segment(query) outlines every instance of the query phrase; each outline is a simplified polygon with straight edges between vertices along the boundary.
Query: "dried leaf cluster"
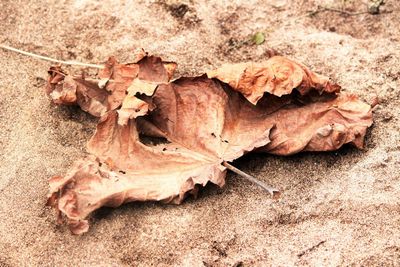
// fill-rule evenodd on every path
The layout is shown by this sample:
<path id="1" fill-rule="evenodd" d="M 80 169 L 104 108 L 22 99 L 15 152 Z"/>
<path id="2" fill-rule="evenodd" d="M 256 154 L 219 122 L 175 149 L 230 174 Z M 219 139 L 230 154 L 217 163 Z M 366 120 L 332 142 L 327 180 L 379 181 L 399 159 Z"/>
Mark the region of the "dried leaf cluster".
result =
<path id="1" fill-rule="evenodd" d="M 179 203 L 189 194 L 195 195 L 200 187 L 210 182 L 223 187 L 227 170 L 222 163 L 232 161 L 251 151 L 266 152 L 279 155 L 288 155 L 303 151 L 328 151 L 337 149 L 348 142 L 362 149 L 366 129 L 372 124 L 372 108 L 351 94 L 340 93 L 340 87 L 325 77 L 315 74 L 303 65 L 283 57 L 275 56 L 262 63 L 229 64 L 199 77 L 183 77 L 170 82 L 177 64 L 141 53 L 134 63 L 120 64 L 113 57 L 108 60 L 96 79 L 66 74 L 60 67 L 52 67 L 49 71 L 50 76 L 46 90 L 54 103 L 68 105 L 78 105 L 85 111 L 100 118 L 95 134 L 88 143 L 89 156 L 76 161 L 66 175 L 51 178 L 48 203 L 58 211 L 60 220 L 65 218 L 73 234 L 85 233 L 89 226 L 87 218 L 90 213 L 103 206 L 116 207 L 129 201 L 158 201 Z"/>

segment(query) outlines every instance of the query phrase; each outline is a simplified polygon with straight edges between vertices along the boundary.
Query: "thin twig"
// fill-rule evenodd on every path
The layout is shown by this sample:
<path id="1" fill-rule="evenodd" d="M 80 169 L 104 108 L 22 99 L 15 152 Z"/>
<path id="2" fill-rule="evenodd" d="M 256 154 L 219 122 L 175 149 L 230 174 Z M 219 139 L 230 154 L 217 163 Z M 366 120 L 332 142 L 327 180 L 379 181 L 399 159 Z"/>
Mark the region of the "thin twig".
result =
<path id="1" fill-rule="evenodd" d="M 240 170 L 228 163 L 224 161 L 222 164 L 223 166 L 241 176 L 245 178 L 253 183 L 257 185 L 261 188 L 266 191 L 271 195 L 273 199 L 276 199 L 280 197 L 280 193 L 278 189 L 271 187 L 260 181 L 256 178 Z"/>
<path id="2" fill-rule="evenodd" d="M 309 15 L 314 15 L 321 12 L 328 11 L 340 13 L 351 16 L 365 14 L 369 13 L 368 11 L 360 12 L 350 12 L 340 9 L 323 6 L 321 6 L 319 5 L 316 10 L 312 11 L 310 11 Z"/>
<path id="3" fill-rule="evenodd" d="M 64 61 L 36 54 L 17 49 L 6 45 L 0 44 L 0 48 L 15 52 L 32 57 L 44 60 L 62 64 L 69 65 L 81 66 L 86 67 L 90 67 L 94 68 L 103 69 L 104 67 L 103 65 L 99 65 L 95 64 L 85 63 L 73 61 Z"/>
<path id="4" fill-rule="evenodd" d="M 367 11 L 361 12 L 351 12 L 340 9 L 332 8 L 330 7 L 320 6 L 318 6 L 324 10 L 329 11 L 340 13 L 341 13 L 352 16 L 355 15 L 359 15 L 368 13 Z"/>

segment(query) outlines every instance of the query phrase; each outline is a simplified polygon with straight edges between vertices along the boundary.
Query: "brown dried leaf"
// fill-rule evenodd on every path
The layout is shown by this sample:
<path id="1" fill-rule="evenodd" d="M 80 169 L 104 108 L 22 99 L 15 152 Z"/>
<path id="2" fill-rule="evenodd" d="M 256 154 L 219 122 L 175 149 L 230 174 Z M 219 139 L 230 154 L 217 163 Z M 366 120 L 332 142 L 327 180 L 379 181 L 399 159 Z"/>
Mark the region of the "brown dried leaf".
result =
<path id="1" fill-rule="evenodd" d="M 143 94 L 148 96 L 152 96 L 157 87 L 159 83 L 140 80 L 139 78 L 135 78 L 130 85 L 127 90 L 127 94 L 122 103 L 121 108 L 117 111 L 119 115 L 118 123 L 122 125 L 126 125 L 129 119 L 132 119 L 147 114 L 150 109 L 151 111 L 154 107 L 150 105 L 146 102 L 136 97 L 137 94 Z"/>
<path id="2" fill-rule="evenodd" d="M 112 112 L 102 118 L 93 137 L 88 144 L 88 151 L 100 159 L 101 165 L 94 157 L 78 161 L 60 183 L 60 178 L 51 181 L 51 204 L 67 217 L 72 231 L 78 234 L 87 230 L 87 222 L 85 218 L 94 210 L 102 206 L 117 206 L 130 201 L 161 200 L 168 202 L 180 203 L 186 195 L 194 190 L 196 184 L 206 185 L 208 181 L 223 186 L 225 176 L 225 168 L 220 164 L 224 161 L 231 161 L 258 147 L 265 146 L 269 141 L 270 130 L 274 125 L 263 123 L 264 118 L 260 117 L 258 109 L 246 101 L 238 93 L 224 89 L 219 83 L 204 77 L 190 79 L 182 79 L 168 85 L 160 85 L 153 98 L 159 110 L 154 112 L 154 118 L 166 119 L 168 124 L 158 125 L 171 143 L 149 146 L 140 142 L 135 119 L 129 120 L 127 125 L 119 125 L 117 112 Z M 153 121 L 148 121 L 148 125 L 153 125 Z"/>
<path id="3" fill-rule="evenodd" d="M 291 94 L 295 88 L 303 95 L 307 95 L 311 90 L 316 90 L 320 92 L 333 93 L 338 93 L 341 87 L 331 82 L 328 78 L 311 72 L 308 68 L 301 64 L 281 56 L 275 56 L 262 63 L 254 63 L 250 62 L 246 63 L 231 64 L 227 64 L 217 69 L 207 73 L 208 77 L 212 78 L 216 78 L 228 84 L 233 88 L 243 94 L 251 103 L 256 104 L 266 92 L 278 96 Z"/>
<path id="4" fill-rule="evenodd" d="M 326 94 L 320 95 L 315 92 L 305 96 L 293 94 L 280 97 L 268 94 L 254 108 L 255 112 L 251 116 L 256 116 L 260 123 L 264 125 L 274 125 L 270 137 L 271 141 L 268 145 L 257 150 L 280 155 L 289 155 L 303 151 L 330 151 L 339 149 L 343 144 L 352 144 L 361 150 L 367 128 L 372 125 L 372 111 L 371 106 L 361 101 L 353 94 L 342 94 L 338 96 L 334 94 Z M 147 135 L 162 136 L 173 142 L 178 142 L 181 135 L 186 136 L 191 133 L 193 141 L 202 137 L 197 135 L 198 131 L 193 125 L 200 125 L 202 121 L 196 121 L 196 116 L 192 116 L 191 110 L 177 110 L 179 101 L 184 101 L 175 88 L 182 84 L 186 88 L 190 88 L 188 92 L 198 89 L 185 78 L 168 85 L 161 85 L 152 99 L 157 107 L 145 124 L 141 118 L 142 131 Z M 189 128 L 176 128 L 175 121 L 189 121 L 193 123 Z M 252 132 L 251 128 L 244 127 L 235 131 L 242 131 L 246 129 L 243 133 L 235 133 L 240 134 L 242 139 L 246 138 Z M 234 93 L 230 93 L 230 98 L 236 98 L 239 104 L 247 107 L 247 102 Z M 209 108 L 194 105 L 203 112 L 207 113 Z M 215 147 L 211 142 L 203 146 Z M 225 86 L 225 91 L 229 91 L 229 87 Z M 149 127 L 149 119 L 153 125 Z M 254 120 L 250 116 L 248 120 Z M 240 139 L 234 141 L 240 143 Z M 213 113 L 207 115 L 212 117 Z M 229 141 L 229 137 L 224 139 Z"/>
<path id="5" fill-rule="evenodd" d="M 297 98 L 293 96 L 286 96 L 280 99 L 270 95 L 264 98 L 257 104 L 267 109 L 273 104 L 277 110 L 269 115 L 269 120 L 276 124 L 270 135 L 271 142 L 266 146 L 257 150 L 279 155 L 289 155 L 304 151 L 330 151 L 339 149 L 343 144 L 352 144 L 361 149 L 363 146 L 366 129 L 372 125 L 372 110 L 369 105 L 359 100 L 354 94 L 342 94 L 338 96 L 332 95 L 328 95 L 309 97 L 305 99 L 303 97 Z M 291 100 L 285 103 L 286 99 Z"/>
<path id="6" fill-rule="evenodd" d="M 105 63 L 105 68 L 100 71 L 98 80 L 90 79 L 79 76 L 68 75 L 62 71 L 60 67 L 51 67 L 49 71 L 50 76 L 46 90 L 47 93 L 56 104 L 74 105 L 79 105 L 81 108 L 94 116 L 100 117 L 110 110 L 114 110 L 120 107 L 129 89 L 129 94 L 131 97 L 131 101 L 127 100 L 125 106 L 129 106 L 129 110 L 124 110 L 124 114 L 127 118 L 136 116 L 136 114 L 145 114 L 149 108 L 145 102 L 133 99 L 137 93 L 144 93 L 148 95 L 152 94 L 151 90 L 155 90 L 157 84 L 168 82 L 171 78 L 176 67 L 176 64 L 171 62 L 163 62 L 160 58 L 141 54 L 137 57 L 138 62 L 126 64 L 120 64 L 112 57 Z M 145 85 L 153 85 L 145 87 L 140 87 Z M 131 89 L 130 86 L 136 86 Z"/>
<path id="7" fill-rule="evenodd" d="M 48 202 L 67 218 L 71 231 L 78 234 L 88 231 L 87 215 L 103 206 L 116 207 L 126 202 L 151 200 L 180 203 L 187 194 L 196 194 L 198 185 L 204 185 L 210 182 L 223 186 L 225 179 L 225 168 L 221 164 L 235 159 L 252 150 L 282 155 L 288 155 L 302 151 L 324 151 L 337 149 L 346 143 L 353 143 L 358 149 L 362 147 L 366 130 L 372 123 L 371 107 L 353 95 L 345 94 L 337 95 L 339 87 L 330 83 L 327 79 L 313 74 L 300 64 L 277 58 L 293 67 L 293 71 L 284 71 L 277 67 L 265 68 L 274 73 L 284 73 L 286 78 L 274 83 L 272 94 L 268 93 L 254 105 L 245 99 L 239 92 L 248 91 L 248 97 L 259 88 L 243 81 L 233 90 L 229 85 L 204 76 L 195 78 L 182 78 L 167 84 L 163 82 L 165 78 L 171 79 L 168 68 L 150 60 L 144 64 L 145 74 L 126 80 L 122 79 L 125 67 L 119 66 L 115 71 L 121 78 L 114 75 L 112 79 L 121 81 L 112 85 L 112 91 L 126 91 L 121 109 L 110 111 L 102 117 L 95 133 L 88 145 L 88 150 L 93 155 L 76 162 L 66 176 L 52 178 L 50 182 L 51 192 Z M 146 144 L 139 138 L 139 132 L 148 137 L 161 137 L 165 140 L 159 144 Z M 65 104 L 73 97 L 73 89 L 67 90 L 65 83 L 61 94 L 56 88 L 52 92 L 60 93 Z M 55 75 L 49 81 L 57 85 L 62 77 Z M 256 80 L 261 78 L 255 78 L 246 70 L 247 79 Z M 300 93 L 292 92 L 295 86 Z M 151 66 L 157 66 L 153 72 Z M 263 75 L 270 75 L 262 70 Z M 115 89 L 119 86 L 126 89 Z M 157 75 L 164 76 L 160 80 Z M 137 93 L 142 93 L 139 99 Z"/>
<path id="8" fill-rule="evenodd" d="M 97 82 L 92 80 L 86 80 L 82 77 L 75 77 L 68 75 L 62 71 L 60 67 L 51 67 L 49 71 L 50 76 L 46 90 L 47 93 L 55 104 L 74 105 L 78 105 L 85 111 L 95 116 L 100 116 L 106 112 L 109 108 L 107 103 L 108 101 L 109 93 L 103 89 L 99 88 Z"/>

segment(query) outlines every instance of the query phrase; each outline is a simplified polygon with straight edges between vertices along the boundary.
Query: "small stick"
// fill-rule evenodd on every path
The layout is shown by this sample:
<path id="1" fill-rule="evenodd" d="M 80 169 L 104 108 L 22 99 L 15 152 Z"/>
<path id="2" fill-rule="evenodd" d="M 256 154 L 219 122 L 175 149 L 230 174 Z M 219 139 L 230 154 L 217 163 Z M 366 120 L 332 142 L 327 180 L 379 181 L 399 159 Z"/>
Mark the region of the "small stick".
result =
<path id="1" fill-rule="evenodd" d="M 266 191 L 271 195 L 273 199 L 276 199 L 280 197 L 280 193 L 278 189 L 271 187 L 260 181 L 254 177 L 240 170 L 228 163 L 224 161 L 222 164 L 223 166 L 241 176 L 245 178 L 253 183 L 257 185 L 261 188 Z"/>
<path id="2" fill-rule="evenodd" d="M 88 63 L 84 63 L 72 61 L 64 61 L 36 54 L 17 49 L 6 45 L 0 44 L 0 48 L 15 52 L 32 57 L 48 61 L 62 64 L 69 65 L 81 66 L 86 67 L 90 67 L 95 68 L 102 69 L 105 67 L 102 65 L 92 64 Z"/>
<path id="3" fill-rule="evenodd" d="M 361 14 L 365 14 L 370 13 L 366 11 L 364 12 L 350 12 L 340 9 L 334 8 L 318 5 L 316 10 L 308 11 L 309 13 L 305 15 L 308 16 L 313 16 L 317 14 L 318 13 L 328 11 L 340 13 L 350 16 L 361 15 Z"/>
<path id="4" fill-rule="evenodd" d="M 369 13 L 365 11 L 366 12 L 351 12 L 340 9 L 333 8 L 324 6 L 318 6 L 321 8 L 326 11 L 330 11 L 334 12 L 341 13 L 351 16 L 355 15 L 359 15 Z"/>

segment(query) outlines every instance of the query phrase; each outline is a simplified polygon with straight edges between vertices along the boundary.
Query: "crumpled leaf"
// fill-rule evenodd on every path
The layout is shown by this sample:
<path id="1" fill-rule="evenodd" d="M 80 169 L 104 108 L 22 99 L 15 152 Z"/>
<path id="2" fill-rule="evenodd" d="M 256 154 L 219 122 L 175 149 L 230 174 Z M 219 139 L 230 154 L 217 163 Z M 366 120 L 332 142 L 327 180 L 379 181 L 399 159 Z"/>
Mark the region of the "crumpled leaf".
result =
<path id="1" fill-rule="evenodd" d="M 146 82 L 155 84 L 168 82 L 172 77 L 177 64 L 170 62 L 163 62 L 159 57 L 149 56 L 144 53 L 137 56 L 137 62 L 125 64 L 119 64 L 113 56 L 105 63 L 105 68 L 100 71 L 98 75 L 99 79 L 90 79 L 86 78 L 82 75 L 78 76 L 69 75 L 62 71 L 60 67 L 51 67 L 49 71 L 50 75 L 46 91 L 55 104 L 75 105 L 79 105 L 81 108 L 94 116 L 100 117 L 110 110 L 114 110 L 121 106 L 129 88 L 130 101 L 126 100 L 124 111 L 126 117 L 133 117 L 147 112 L 148 108 L 147 104 L 140 100 L 136 99 L 135 94 L 138 93 L 153 94 L 148 87 L 146 91 L 130 89 L 131 85 L 137 84 L 141 85 Z M 156 86 L 151 89 L 155 90 Z"/>
<path id="2" fill-rule="evenodd" d="M 278 155 L 291 155 L 303 151 L 329 151 L 336 150 L 345 144 L 351 144 L 360 149 L 363 148 L 364 140 L 367 128 L 372 125 L 372 111 L 371 106 L 361 101 L 354 94 L 342 94 L 338 96 L 330 94 L 321 96 L 305 97 L 284 96 L 277 101 L 277 97 L 269 95 L 262 99 L 258 104 L 262 108 L 268 109 L 272 102 L 276 111 L 270 114 L 268 120 L 275 123 L 270 135 L 271 143 L 257 150 Z"/>
<path id="3" fill-rule="evenodd" d="M 326 94 L 320 95 L 314 92 L 304 96 L 294 94 L 278 97 L 270 94 L 264 97 L 255 107 L 256 112 L 251 116 L 256 116 L 260 123 L 267 125 L 274 125 L 271 131 L 269 144 L 257 150 L 279 155 L 289 155 L 303 151 L 330 151 L 339 149 L 344 144 L 352 144 L 359 149 L 363 148 L 364 139 L 367 128 L 372 125 L 372 111 L 371 106 L 361 101 L 355 95 L 343 93 L 338 96 L 334 94 Z M 202 135 L 198 136 L 198 130 L 194 128 L 181 128 L 175 129 L 175 121 L 192 121 L 194 126 L 202 123 L 198 121 L 193 121 L 191 110 L 177 110 L 176 102 L 182 100 L 176 92 L 170 92 L 165 88 L 175 88 L 179 84 L 184 83 L 184 86 L 196 90 L 195 86 L 186 80 L 182 80 L 170 85 L 161 85 L 153 97 L 153 104 L 158 107 L 145 122 L 140 118 L 141 129 L 146 135 L 166 137 L 168 140 L 180 142 L 177 138 L 182 135 L 187 136 L 191 131 L 193 140 L 200 139 Z M 240 105 L 250 105 L 237 94 L 230 93 L 230 98 L 237 98 Z M 197 103 L 196 107 L 207 114 L 209 107 L 201 107 Z M 250 128 L 240 138 L 245 139 L 249 134 Z M 225 86 L 225 91 L 231 91 L 230 87 Z M 214 147 L 213 143 L 204 145 Z M 229 137 L 224 139 L 229 141 Z M 253 120 L 250 116 L 248 119 Z"/>
<path id="4" fill-rule="evenodd" d="M 148 122 L 165 135 L 171 143 L 162 144 L 155 146 L 147 146 L 140 141 L 136 126 L 136 120 L 132 119 L 126 126 L 118 124 L 117 112 L 112 112 L 102 118 L 93 137 L 88 144 L 88 151 L 99 159 L 100 163 L 93 158 L 78 161 L 64 178 L 56 177 L 51 180 L 51 204 L 63 214 L 67 216 L 71 230 L 78 234 L 87 230 L 88 224 L 85 218 L 92 211 L 102 206 L 114 207 L 129 201 L 162 200 L 169 202 L 180 203 L 188 192 L 192 192 L 197 184 L 206 185 L 209 181 L 220 186 L 224 185 L 226 169 L 220 164 L 224 161 L 231 161 L 256 148 L 266 145 L 269 141 L 269 134 L 273 124 L 263 123 L 264 118 L 259 115 L 260 110 L 249 103 L 238 94 L 230 90 L 226 90 L 218 83 L 205 77 L 182 79 L 166 85 L 160 85 L 153 97 L 157 107 L 153 120 Z M 162 122 L 165 118 L 167 123 Z"/>
<path id="5" fill-rule="evenodd" d="M 116 207 L 126 202 L 150 200 L 179 203 L 189 194 L 197 195 L 198 185 L 204 186 L 209 182 L 222 186 L 225 182 L 226 169 L 221 163 L 233 160 L 252 150 L 281 155 L 288 155 L 302 151 L 327 151 L 337 149 L 346 143 L 354 144 L 358 149 L 362 147 L 366 130 L 372 123 L 371 107 L 350 94 L 339 94 L 339 87 L 301 67 L 304 72 L 296 91 L 289 89 L 298 79 L 298 72 L 285 72 L 286 79 L 277 84 L 272 93 L 266 91 L 256 105 L 249 102 L 237 87 L 204 76 L 192 78 L 182 78 L 170 83 L 162 82 L 171 78 L 168 65 L 160 65 L 150 61 L 143 66 L 148 66 L 146 77 L 138 75 L 133 79 L 113 84 L 113 92 L 118 85 L 126 90 L 120 109 L 107 111 L 101 118 L 95 134 L 88 143 L 88 150 L 92 155 L 75 162 L 67 175 L 53 177 L 50 181 L 50 195 L 48 203 L 59 212 L 59 218 L 65 217 L 72 232 L 78 234 L 86 232 L 89 226 L 87 219 L 91 212 L 103 206 Z M 50 81 L 57 85 L 60 77 L 54 76 Z M 247 80 L 258 80 L 248 71 Z M 64 90 L 65 98 L 73 98 L 68 91 Z M 156 137 L 156 143 L 142 141 Z M 115 73 L 124 72 L 116 68 Z M 243 88 L 250 92 L 254 88 Z M 143 102 L 143 107 L 136 109 Z M 156 65 L 155 71 L 150 69 Z"/>
<path id="6" fill-rule="evenodd" d="M 75 77 L 68 75 L 62 71 L 60 67 L 51 67 L 49 71 L 50 76 L 46 90 L 47 93 L 55 104 L 74 105 L 79 105 L 84 110 L 95 116 L 100 116 L 109 110 L 108 100 L 109 94 L 106 90 L 99 88 L 99 87 L 96 81 L 86 79 L 83 77 Z"/>
<path id="7" fill-rule="evenodd" d="M 149 96 L 153 94 L 157 87 L 161 82 L 155 82 L 145 81 L 138 78 L 135 78 L 130 85 L 127 90 L 127 94 L 123 100 L 121 108 L 117 111 L 119 115 L 118 123 L 122 125 L 126 125 L 129 119 L 132 119 L 147 114 L 150 109 L 151 111 L 154 107 L 148 103 L 136 97 L 137 94 L 143 94 Z"/>
<path id="8" fill-rule="evenodd" d="M 291 94 L 295 88 L 300 94 L 304 95 L 308 94 L 311 90 L 316 90 L 321 93 L 323 92 L 330 93 L 338 93 L 340 90 L 340 86 L 330 81 L 329 78 L 311 72 L 308 68 L 301 64 L 281 56 L 275 56 L 262 63 L 252 63 L 254 62 L 231 64 L 226 64 L 219 68 L 208 72 L 207 75 L 211 78 L 216 78 L 228 84 L 234 89 L 243 94 L 251 103 L 256 104 L 266 92 L 278 96 Z"/>

